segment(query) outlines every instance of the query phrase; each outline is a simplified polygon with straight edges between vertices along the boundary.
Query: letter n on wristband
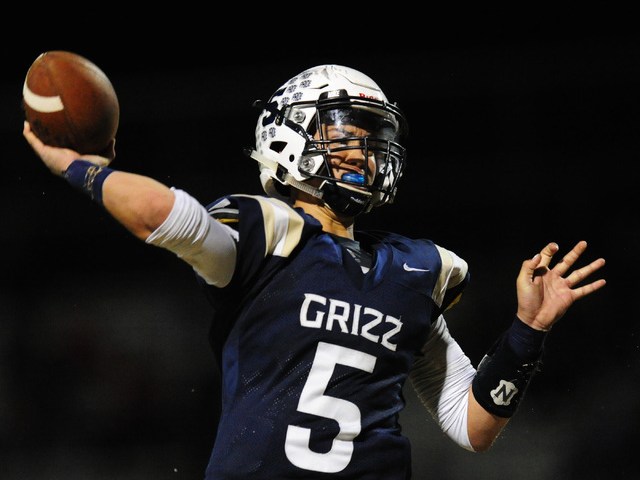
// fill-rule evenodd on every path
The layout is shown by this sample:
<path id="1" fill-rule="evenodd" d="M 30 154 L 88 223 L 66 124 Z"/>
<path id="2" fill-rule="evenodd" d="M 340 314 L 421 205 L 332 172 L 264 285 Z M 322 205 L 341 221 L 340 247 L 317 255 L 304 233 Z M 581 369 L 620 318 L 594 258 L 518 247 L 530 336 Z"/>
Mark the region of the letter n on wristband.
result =
<path id="1" fill-rule="evenodd" d="M 102 186 L 107 176 L 115 171 L 109 168 L 96 165 L 88 161 L 82 160 L 75 160 L 69 166 L 65 172 L 64 177 L 70 185 L 90 196 L 97 203 L 102 204 Z"/>
<path id="2" fill-rule="evenodd" d="M 474 397 L 483 408 L 491 413 L 504 418 L 509 418 L 515 413 L 534 374 L 540 369 L 543 343 L 546 335 L 544 332 L 538 332 L 524 325 L 517 317 L 512 327 L 499 338 L 479 364 L 472 386 Z M 527 359 L 516 353 L 509 340 L 513 343 L 514 334 L 522 334 L 523 327 L 531 330 L 530 336 L 539 346 L 533 356 L 528 352 Z"/>

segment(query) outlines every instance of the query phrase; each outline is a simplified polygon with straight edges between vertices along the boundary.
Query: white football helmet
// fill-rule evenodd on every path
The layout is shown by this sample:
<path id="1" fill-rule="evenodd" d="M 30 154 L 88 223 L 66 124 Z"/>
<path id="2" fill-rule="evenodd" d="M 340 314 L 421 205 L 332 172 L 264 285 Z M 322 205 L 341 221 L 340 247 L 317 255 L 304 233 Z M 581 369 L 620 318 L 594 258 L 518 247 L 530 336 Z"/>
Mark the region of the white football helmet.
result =
<path id="1" fill-rule="evenodd" d="M 263 109 L 256 126 L 256 146 L 248 154 L 260 163 L 260 179 L 267 195 L 289 201 L 288 188 L 293 187 L 321 198 L 332 210 L 351 216 L 370 211 L 374 207 L 392 202 L 405 165 L 405 148 L 399 143 L 406 132 L 406 119 L 396 104 L 390 104 L 379 86 L 368 76 L 351 68 L 338 65 L 321 65 L 306 70 L 288 81 L 274 93 L 267 104 L 258 103 Z M 329 157 L 337 152 L 355 149 L 362 151 L 364 159 L 375 158 L 375 167 L 364 166 L 363 174 L 351 173 L 335 179 Z M 345 125 L 355 126 L 365 136 L 350 136 L 349 129 L 339 128 Z M 329 127 L 346 135 L 329 139 L 326 134 Z M 313 186 L 304 181 L 312 178 L 322 179 Z"/>

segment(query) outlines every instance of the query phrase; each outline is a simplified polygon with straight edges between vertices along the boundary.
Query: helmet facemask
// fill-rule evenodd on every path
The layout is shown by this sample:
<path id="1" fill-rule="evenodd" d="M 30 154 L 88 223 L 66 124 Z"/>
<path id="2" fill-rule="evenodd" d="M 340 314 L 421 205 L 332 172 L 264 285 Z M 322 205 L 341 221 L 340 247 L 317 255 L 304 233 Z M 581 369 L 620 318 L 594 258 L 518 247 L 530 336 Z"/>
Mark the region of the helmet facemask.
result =
<path id="1" fill-rule="evenodd" d="M 315 105 L 315 118 L 308 128 L 308 139 L 298 162 L 298 171 L 307 178 L 317 178 L 323 180 L 319 188 L 326 194 L 322 197 L 330 207 L 339 212 L 351 215 L 368 211 L 373 207 L 393 202 L 398 182 L 404 169 L 405 149 L 398 143 L 402 132 L 402 117 L 379 101 L 349 97 L 339 97 L 330 99 L 320 99 Z M 347 208 L 342 204 L 345 200 L 353 205 Z M 336 200 L 335 196 L 342 197 L 342 201 Z"/>

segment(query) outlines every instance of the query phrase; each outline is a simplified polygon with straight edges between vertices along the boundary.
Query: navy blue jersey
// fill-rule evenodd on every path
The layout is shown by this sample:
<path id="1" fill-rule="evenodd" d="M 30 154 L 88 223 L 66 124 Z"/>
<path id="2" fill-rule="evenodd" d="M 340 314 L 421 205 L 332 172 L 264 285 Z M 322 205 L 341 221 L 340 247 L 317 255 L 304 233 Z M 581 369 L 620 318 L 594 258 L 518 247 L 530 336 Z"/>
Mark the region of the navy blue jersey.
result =
<path id="1" fill-rule="evenodd" d="M 443 271 L 442 251 L 430 241 L 409 239 L 395 234 L 378 232 L 360 238 L 373 253 L 373 265 L 366 275 L 350 254 L 312 217 L 277 200 L 261 196 L 236 195 L 223 198 L 208 207 L 211 215 L 238 230 L 236 270 L 230 284 L 223 288 L 205 287 L 215 312 L 212 327 L 212 342 L 221 366 L 223 406 L 215 443 L 206 475 L 206 480 L 251 479 L 367 479 L 404 480 L 411 477 L 410 443 L 402 434 L 397 418 L 405 403 L 401 392 L 410 368 L 428 336 L 430 325 L 465 287 L 468 277 L 465 268 L 457 282 L 451 282 L 452 270 Z"/>

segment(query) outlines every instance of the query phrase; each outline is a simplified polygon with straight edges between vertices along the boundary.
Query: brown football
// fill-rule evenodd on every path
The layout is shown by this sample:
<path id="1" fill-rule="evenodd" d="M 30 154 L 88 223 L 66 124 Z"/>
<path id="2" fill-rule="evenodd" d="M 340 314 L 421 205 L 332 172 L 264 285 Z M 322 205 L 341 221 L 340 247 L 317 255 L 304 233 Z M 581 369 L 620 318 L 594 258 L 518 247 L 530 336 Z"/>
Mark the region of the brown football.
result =
<path id="1" fill-rule="evenodd" d="M 110 80 L 100 68 L 83 56 L 67 51 L 48 51 L 38 56 L 28 70 L 23 87 L 23 106 L 26 120 L 30 123 L 33 132 L 47 145 L 70 148 L 82 154 L 105 154 L 116 135 L 119 123 L 120 112 L 118 98 Z"/>

